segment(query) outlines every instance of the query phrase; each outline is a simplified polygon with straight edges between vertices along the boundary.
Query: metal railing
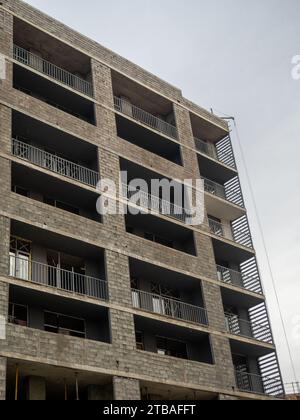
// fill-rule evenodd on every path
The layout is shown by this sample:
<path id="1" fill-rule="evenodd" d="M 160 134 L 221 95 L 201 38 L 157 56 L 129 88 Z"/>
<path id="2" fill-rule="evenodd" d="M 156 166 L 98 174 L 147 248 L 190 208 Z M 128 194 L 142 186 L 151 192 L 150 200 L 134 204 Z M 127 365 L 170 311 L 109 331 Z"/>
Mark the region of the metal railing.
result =
<path id="1" fill-rule="evenodd" d="M 208 220 L 209 224 L 209 227 L 212 233 L 218 236 L 225 237 L 224 227 L 223 227 L 222 223 L 209 218 Z"/>
<path id="2" fill-rule="evenodd" d="M 260 281 L 257 277 L 253 277 L 245 275 L 238 271 L 234 270 L 218 265 L 217 266 L 217 276 L 218 280 L 224 283 L 228 284 L 245 289 L 257 293 L 262 294 L 262 290 Z"/>
<path id="3" fill-rule="evenodd" d="M 219 236 L 237 243 L 238 244 L 248 248 L 254 249 L 253 248 L 252 240 L 250 232 L 245 230 L 239 229 L 235 226 L 228 227 L 228 233 L 225 228 L 225 227 L 221 222 L 213 220 L 214 219 L 209 218 L 208 221 L 210 230 L 214 235 Z M 229 230 L 231 231 L 231 235 L 229 234 Z"/>
<path id="4" fill-rule="evenodd" d="M 12 152 L 14 156 L 28 161 L 36 165 L 66 177 L 73 179 L 89 186 L 96 187 L 100 177 L 99 173 L 97 172 L 77 164 L 33 146 L 15 139 L 12 139 Z"/>
<path id="5" fill-rule="evenodd" d="M 71 88 L 88 96 L 93 97 L 93 88 L 91 83 L 51 63 L 21 47 L 14 45 L 13 48 L 13 55 L 14 59 L 26 66 L 30 67 L 39 72 L 44 74 L 53 79 L 58 81 L 63 84 Z"/>
<path id="6" fill-rule="evenodd" d="M 238 389 L 242 391 L 260 394 L 265 395 L 274 396 L 274 397 L 282 395 L 282 381 L 280 376 L 268 377 L 264 377 L 259 375 L 246 372 L 242 371 L 237 371 L 236 369 L 235 374 L 236 378 L 236 382 Z"/>
<path id="7" fill-rule="evenodd" d="M 135 289 L 132 289 L 132 301 L 134 308 L 141 309 L 149 312 L 171 317 L 175 319 L 182 320 L 198 324 L 207 326 L 208 322 L 207 311 L 203 308 L 188 304 L 181 301 L 169 298 Z"/>
<path id="8" fill-rule="evenodd" d="M 204 190 L 209 193 L 225 200 L 226 200 L 226 191 L 224 186 L 208 179 L 207 178 L 203 178 L 204 182 Z"/>
<path id="9" fill-rule="evenodd" d="M 230 145 L 226 143 L 226 147 L 220 145 L 218 146 L 210 142 L 202 141 L 204 140 L 194 137 L 196 149 L 197 151 L 210 157 L 234 169 L 236 169 L 235 161 L 230 139 L 229 138 Z"/>
<path id="10" fill-rule="evenodd" d="M 34 283 L 73 293 L 75 294 L 82 295 L 100 300 L 108 301 L 108 291 L 107 282 L 103 280 L 69 271 L 57 267 L 51 266 L 38 262 L 30 260 L 26 257 L 17 257 L 10 254 L 10 261 L 9 276 Z"/>
<path id="11" fill-rule="evenodd" d="M 295 395 L 296 396 L 300 396 L 300 382 L 292 382 L 294 383 L 290 383 L 284 384 L 285 391 L 285 395 L 291 396 Z"/>
<path id="12" fill-rule="evenodd" d="M 238 191 L 228 188 L 225 186 L 210 180 L 206 178 L 203 178 L 204 182 L 204 188 L 205 192 L 214 195 L 227 201 L 233 204 L 238 205 L 242 207 L 240 200 L 241 195 Z"/>
<path id="13" fill-rule="evenodd" d="M 213 144 L 210 144 L 198 138 L 194 137 L 196 148 L 196 150 L 207 155 L 216 159 L 217 157 L 213 150 L 214 146 Z M 210 147 L 211 145 L 212 147 L 212 148 Z"/>
<path id="14" fill-rule="evenodd" d="M 271 331 L 269 326 L 263 325 L 258 323 L 252 322 L 242 319 L 235 315 L 229 314 L 225 314 L 226 320 L 226 326 L 229 333 L 240 336 L 252 338 L 259 341 L 269 344 L 273 344 L 273 339 Z"/>
<path id="15" fill-rule="evenodd" d="M 179 138 L 178 137 L 177 128 L 163 120 L 139 108 L 127 101 L 121 98 L 114 96 L 114 102 L 115 110 L 140 122 L 155 130 L 175 139 Z"/>
<path id="16" fill-rule="evenodd" d="M 152 195 L 147 192 L 132 187 L 126 184 L 122 184 L 123 196 L 125 198 L 130 202 L 139 206 L 153 211 L 175 219 L 184 223 L 185 223 L 187 215 L 186 210 L 182 207 L 168 201 L 159 198 L 159 197 Z"/>

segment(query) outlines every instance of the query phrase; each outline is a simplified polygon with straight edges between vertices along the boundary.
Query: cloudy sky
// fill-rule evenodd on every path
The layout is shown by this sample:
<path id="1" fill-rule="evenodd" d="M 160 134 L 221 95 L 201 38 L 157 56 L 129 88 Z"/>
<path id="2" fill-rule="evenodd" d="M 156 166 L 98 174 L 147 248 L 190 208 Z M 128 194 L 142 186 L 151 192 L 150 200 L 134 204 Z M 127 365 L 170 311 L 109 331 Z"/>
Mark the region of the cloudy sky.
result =
<path id="1" fill-rule="evenodd" d="M 300 220 L 298 216 L 300 171 L 300 82 L 291 77 L 293 55 L 300 55 L 300 0 L 209 0 L 112 0 L 108 1 L 100 0 L 26 0 L 31 4 L 182 89 L 186 97 L 201 105 L 221 113 L 235 116 L 262 223 L 281 305 L 299 380 L 300 374 Z M 270 277 L 240 154 L 236 137 L 232 136 L 236 151 L 254 238 L 268 300 L 276 340 L 285 381 L 294 381 Z"/>

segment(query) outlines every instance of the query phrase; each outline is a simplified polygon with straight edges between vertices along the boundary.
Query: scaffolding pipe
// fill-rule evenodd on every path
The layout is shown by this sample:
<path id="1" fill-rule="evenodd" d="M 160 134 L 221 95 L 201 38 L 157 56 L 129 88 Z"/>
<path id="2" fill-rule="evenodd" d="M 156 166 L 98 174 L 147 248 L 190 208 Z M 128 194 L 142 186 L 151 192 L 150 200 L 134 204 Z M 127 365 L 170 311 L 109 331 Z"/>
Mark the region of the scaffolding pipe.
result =
<path id="1" fill-rule="evenodd" d="M 15 384 L 15 401 L 19 400 L 18 399 L 18 395 L 19 379 L 19 367 L 20 366 L 16 365 L 16 369 Z"/>
<path id="2" fill-rule="evenodd" d="M 68 399 L 68 395 L 67 384 L 66 379 L 64 379 L 64 398 L 66 402 Z"/>
<path id="3" fill-rule="evenodd" d="M 78 379 L 78 373 L 75 374 L 75 378 L 76 394 L 76 400 L 79 401 L 79 394 Z"/>

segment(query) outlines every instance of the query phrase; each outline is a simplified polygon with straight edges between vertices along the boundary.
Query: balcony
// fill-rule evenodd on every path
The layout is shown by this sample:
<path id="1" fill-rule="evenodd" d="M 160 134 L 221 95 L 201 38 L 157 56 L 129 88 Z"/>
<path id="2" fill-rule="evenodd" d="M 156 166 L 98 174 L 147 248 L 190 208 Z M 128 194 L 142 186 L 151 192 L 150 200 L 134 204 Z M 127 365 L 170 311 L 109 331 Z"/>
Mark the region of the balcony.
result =
<path id="1" fill-rule="evenodd" d="M 206 178 L 203 178 L 204 182 L 204 186 L 205 192 L 210 193 L 208 194 L 214 195 L 235 205 L 244 208 L 244 202 L 241 193 L 238 188 L 234 188 L 230 185 L 222 185 Z"/>
<path id="2" fill-rule="evenodd" d="M 167 136 L 177 140 L 178 138 L 177 128 L 173 125 L 167 122 L 132 104 L 128 101 L 118 97 L 114 96 L 114 106 L 116 111 L 141 123 L 154 130 Z"/>
<path id="3" fill-rule="evenodd" d="M 290 400 L 300 400 L 300 382 L 295 382 L 293 383 L 289 383 L 284 385 L 285 390 L 285 394 L 288 398 Z"/>
<path id="4" fill-rule="evenodd" d="M 248 290 L 255 293 L 262 294 L 262 289 L 260 280 L 257 275 L 253 276 L 241 273 L 241 272 L 225 267 L 217 265 L 217 274 L 218 280 L 223 283 L 228 284 L 244 289 Z"/>
<path id="5" fill-rule="evenodd" d="M 71 218 L 70 222 L 76 225 L 85 221 L 77 217 L 91 220 L 98 223 L 102 223 L 102 216 L 97 212 L 96 203 L 98 198 L 97 189 L 92 189 L 82 188 L 81 184 L 76 184 L 65 182 L 65 178 L 52 176 L 52 172 L 41 172 L 37 167 L 33 166 L 25 165 L 19 162 L 12 162 L 11 169 L 11 191 L 20 196 L 26 197 L 28 206 L 35 206 L 38 212 L 42 211 L 50 213 L 55 212 L 56 216 L 62 220 L 66 216 L 62 212 L 68 212 Z M 16 203 L 21 198 L 15 197 Z M 55 209 L 46 208 L 50 206 Z M 24 205 L 24 200 L 23 200 L 22 205 Z"/>
<path id="6" fill-rule="evenodd" d="M 128 185 L 123 183 L 122 186 L 123 193 L 123 197 L 130 202 L 134 198 L 133 202 L 139 206 L 152 211 L 156 213 L 164 215 L 177 220 L 183 223 L 185 223 L 187 215 L 187 211 L 186 209 L 168 201 L 161 199 L 142 190 L 134 188 Z"/>
<path id="7" fill-rule="evenodd" d="M 92 376 L 87 370 L 72 369 L 55 366 L 54 364 L 44 364 L 26 360 L 19 360 L 16 366 L 16 359 L 8 358 L 6 369 L 6 401 L 35 401 L 40 400 L 57 402 L 60 401 L 113 400 L 113 391 L 112 376 L 101 374 L 94 372 Z M 30 329 L 21 331 L 26 338 L 25 346 L 30 340 L 30 336 L 38 340 L 37 348 L 40 350 L 39 344 L 43 347 L 43 343 L 47 342 L 50 334 L 42 333 Z M 62 356 L 62 354 L 69 354 L 67 349 L 64 346 L 64 352 L 58 352 L 57 357 Z M 17 329 L 10 328 L 11 334 L 18 333 Z M 18 382 L 18 391 L 16 396 L 16 377 Z M 52 346 L 53 337 L 49 341 Z M 70 338 L 70 344 L 75 340 Z M 47 340 L 42 338 L 47 335 Z M 55 342 L 59 342 L 56 338 Z M 65 337 L 66 341 L 69 338 Z"/>
<path id="8" fill-rule="evenodd" d="M 231 223 L 230 225 L 226 226 L 221 222 L 209 217 L 208 222 L 209 222 L 209 226 L 211 233 L 215 235 L 235 242 L 240 245 L 248 248 L 253 249 L 252 237 L 250 232 L 247 218 L 243 217 Z"/>
<path id="9" fill-rule="evenodd" d="M 10 263 L 9 276 L 22 280 L 45 286 L 79 295 L 86 296 L 94 299 L 108 301 L 108 290 L 106 281 L 96 278 L 76 273 L 76 272 L 66 270 L 34 261 L 32 261 L 26 256 L 17 257 L 13 255 L 10 255 Z"/>
<path id="10" fill-rule="evenodd" d="M 251 338 L 261 342 L 269 344 L 273 344 L 273 339 L 270 327 L 253 321 L 252 322 L 242 319 L 237 316 L 231 314 L 225 313 L 226 321 L 226 326 L 229 333 L 240 336 Z"/>
<path id="11" fill-rule="evenodd" d="M 198 138 L 194 138 L 195 142 L 196 150 L 201 153 L 206 155 L 215 160 L 216 160 L 233 169 L 236 170 L 236 164 L 232 148 L 231 141 L 229 135 L 227 137 L 220 141 L 215 144 L 211 142 L 207 142 Z"/>
<path id="12" fill-rule="evenodd" d="M 28 161 L 33 164 L 50 171 L 79 182 L 95 188 L 99 180 L 99 173 L 90 169 L 77 164 L 65 159 L 23 142 L 16 139 L 12 139 L 12 154 L 20 159 Z"/>
<path id="13" fill-rule="evenodd" d="M 106 343 L 110 343 L 109 320 L 108 309 L 102 306 L 80 300 L 67 299 L 64 297 L 54 294 L 42 292 L 34 289 L 17 286 L 11 284 L 9 287 L 9 312 L 10 324 L 16 325 L 23 328 L 24 334 L 31 329 L 34 335 L 33 330 L 38 330 L 43 332 L 52 334 L 53 340 L 63 341 L 62 346 L 66 345 L 67 340 L 60 340 L 57 336 L 82 339 Z"/>
<path id="14" fill-rule="evenodd" d="M 132 289 L 132 301 L 134 308 L 145 310 L 145 311 L 162 315 L 168 317 L 201 325 L 208 326 L 208 321 L 207 312 L 205 309 L 192 305 L 186 303 L 179 300 L 172 299 L 155 294 L 150 293 L 135 289 Z"/>
<path id="15" fill-rule="evenodd" d="M 148 318 L 141 315 L 134 315 L 134 319 L 136 335 L 136 344 L 138 350 L 156 354 L 159 358 L 172 357 L 167 363 L 170 365 L 178 359 L 203 363 L 207 365 L 213 365 L 214 363 L 209 334 L 205 331 L 198 331 L 193 329 Z M 151 358 L 151 362 L 155 367 L 156 363 L 155 358 Z M 195 365 L 191 369 L 198 369 Z"/>
<path id="16" fill-rule="evenodd" d="M 90 97 L 93 97 L 93 88 L 91 83 L 51 63 L 21 47 L 14 45 L 13 48 L 13 58 L 17 61 L 24 65 L 33 69 L 45 75 L 50 78 L 59 82 L 81 93 Z"/>
<path id="17" fill-rule="evenodd" d="M 270 377 L 264 377 L 260 375 L 250 373 L 236 370 L 235 374 L 237 387 L 240 391 L 272 396 L 279 397 L 283 395 L 282 390 L 282 381 L 280 376 Z"/>

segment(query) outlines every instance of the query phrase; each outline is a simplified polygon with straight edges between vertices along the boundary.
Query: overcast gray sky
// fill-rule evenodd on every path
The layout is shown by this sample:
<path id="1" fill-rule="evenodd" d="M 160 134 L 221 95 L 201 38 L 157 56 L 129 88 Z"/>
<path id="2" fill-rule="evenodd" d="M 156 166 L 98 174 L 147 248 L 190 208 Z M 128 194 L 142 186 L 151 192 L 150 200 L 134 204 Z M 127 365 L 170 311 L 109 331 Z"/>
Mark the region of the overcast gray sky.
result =
<path id="1" fill-rule="evenodd" d="M 186 97 L 201 105 L 236 117 L 264 231 L 299 380 L 300 374 L 300 220 L 298 216 L 300 171 L 300 82 L 291 78 L 291 60 L 294 55 L 300 55 L 300 4 L 299 0 L 190 0 L 84 0 L 26 0 L 31 4 L 182 89 Z M 232 137 L 238 161 L 253 234 L 269 304 L 274 332 L 285 381 L 294 381 L 292 374 L 264 253 L 235 136 Z"/>

